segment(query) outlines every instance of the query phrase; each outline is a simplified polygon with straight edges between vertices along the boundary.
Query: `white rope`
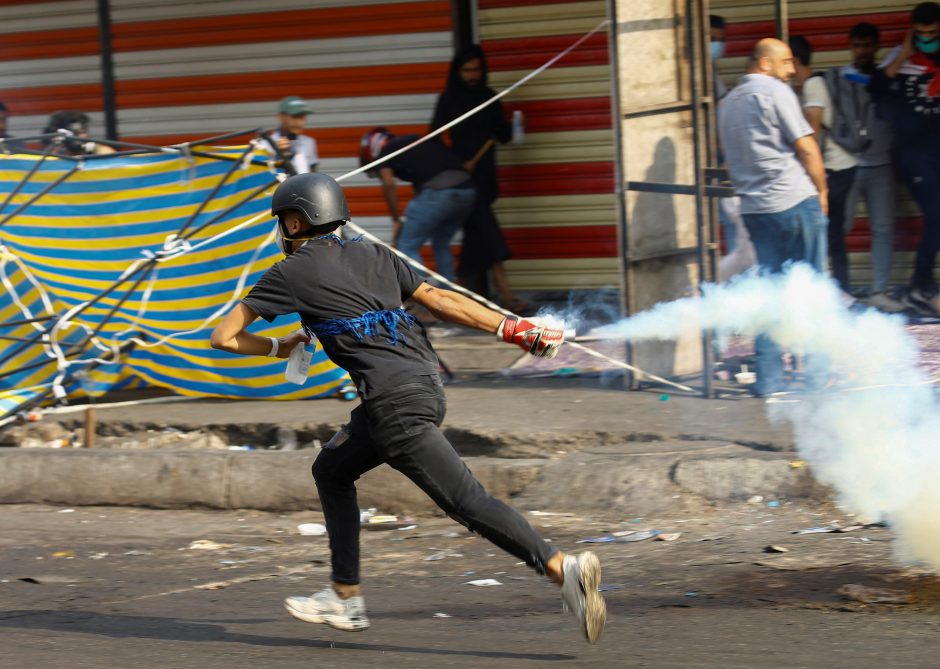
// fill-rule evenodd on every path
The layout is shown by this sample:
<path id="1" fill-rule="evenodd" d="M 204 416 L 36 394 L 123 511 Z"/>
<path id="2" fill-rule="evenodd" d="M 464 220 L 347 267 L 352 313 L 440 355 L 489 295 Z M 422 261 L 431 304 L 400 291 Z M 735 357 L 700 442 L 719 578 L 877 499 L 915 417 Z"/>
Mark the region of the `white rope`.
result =
<path id="1" fill-rule="evenodd" d="M 462 294 L 505 316 L 516 316 L 512 312 L 453 282 L 416 261 L 397 249 L 389 246 L 385 242 L 354 223 L 346 223 L 352 230 L 373 242 L 384 245 L 409 265 L 420 272 L 425 273 L 454 291 Z M 640 378 L 644 378 L 688 392 L 696 392 L 693 388 L 669 380 L 650 373 L 627 363 L 605 355 L 576 342 L 572 341 L 566 341 L 566 345 L 608 362 L 620 368 L 631 371 Z"/>
<path id="2" fill-rule="evenodd" d="M 35 318 L 30 309 L 20 299 L 17 291 L 8 277 L 6 270 L 6 264 L 8 260 L 12 260 L 30 283 L 35 287 L 39 294 L 44 308 L 48 314 L 54 313 L 54 308 L 52 302 L 43 286 L 38 282 L 25 264 L 4 245 L 0 242 L 0 277 L 4 286 L 27 320 Z M 32 323 L 38 330 L 45 330 L 40 324 Z"/>

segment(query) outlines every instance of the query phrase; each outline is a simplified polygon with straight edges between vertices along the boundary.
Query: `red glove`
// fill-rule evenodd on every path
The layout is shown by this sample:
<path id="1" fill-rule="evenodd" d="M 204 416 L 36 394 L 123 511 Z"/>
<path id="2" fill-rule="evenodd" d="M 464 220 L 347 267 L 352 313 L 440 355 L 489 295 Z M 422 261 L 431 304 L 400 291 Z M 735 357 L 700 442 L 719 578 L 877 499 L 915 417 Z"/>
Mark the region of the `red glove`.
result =
<path id="1" fill-rule="evenodd" d="M 535 356 L 552 358 L 556 356 L 560 347 L 564 342 L 564 330 L 545 326 L 529 320 L 511 317 L 503 320 L 500 324 L 497 331 L 497 337 L 505 342 L 515 344 L 527 352 Z"/>

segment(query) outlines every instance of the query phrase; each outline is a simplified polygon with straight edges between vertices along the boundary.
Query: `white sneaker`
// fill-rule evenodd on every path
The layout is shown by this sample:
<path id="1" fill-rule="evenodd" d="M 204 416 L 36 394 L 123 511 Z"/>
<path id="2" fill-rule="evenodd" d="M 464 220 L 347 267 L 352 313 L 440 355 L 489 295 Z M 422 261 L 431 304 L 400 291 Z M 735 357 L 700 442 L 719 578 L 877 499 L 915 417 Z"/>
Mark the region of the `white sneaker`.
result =
<path id="1" fill-rule="evenodd" d="M 340 599 L 333 589 L 328 586 L 323 590 L 309 597 L 301 596 L 293 596 L 285 599 L 285 607 L 290 614 L 297 618 L 306 622 L 327 624 L 337 629 L 348 631 L 357 631 L 367 629 L 370 625 L 365 609 L 364 598 L 360 596 L 354 597 L 344 600 Z"/>
<path id="2" fill-rule="evenodd" d="M 601 580 L 601 567 L 597 557 L 593 552 L 587 551 L 576 556 L 566 555 L 563 562 L 564 581 L 561 591 L 564 607 L 575 615 L 587 640 L 592 643 L 596 642 L 603 630 L 606 620 L 606 604 L 598 590 Z"/>

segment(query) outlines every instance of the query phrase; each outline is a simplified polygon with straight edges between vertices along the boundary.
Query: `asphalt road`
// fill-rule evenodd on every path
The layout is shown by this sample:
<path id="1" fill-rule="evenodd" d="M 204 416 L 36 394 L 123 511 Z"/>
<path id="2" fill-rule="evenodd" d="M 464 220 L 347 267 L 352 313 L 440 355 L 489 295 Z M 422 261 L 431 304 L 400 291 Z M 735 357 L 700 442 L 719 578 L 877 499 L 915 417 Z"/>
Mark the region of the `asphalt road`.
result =
<path id="1" fill-rule="evenodd" d="M 940 590 L 933 579 L 891 561 L 891 531 L 871 527 L 849 533 L 796 535 L 791 530 L 851 519 L 832 508 L 768 507 L 764 504 L 700 508 L 699 513 L 651 518 L 530 515 L 532 522 L 563 549 L 584 549 L 575 541 L 615 531 L 654 529 L 681 533 L 677 540 L 594 544 L 602 561 L 610 616 L 605 635 L 595 647 L 582 640 L 569 616 L 562 612 L 557 589 L 505 554 L 445 518 L 417 517 L 415 529 L 363 532 L 364 587 L 372 628 L 364 632 L 346 633 L 297 621 L 285 613 L 280 602 L 286 595 L 314 592 L 328 579 L 326 537 L 299 536 L 297 524 L 323 520 L 315 514 L 83 507 L 71 511 L 47 506 L 8 506 L 0 509 L 0 663 L 1 667 L 213 669 L 247 667 L 458 667 L 867 668 L 936 667 L 940 646 Z M 908 604 L 868 604 L 848 600 L 836 591 L 847 583 L 888 588 L 911 600 Z M 467 580 L 497 578 L 500 586 L 474 587 Z M 200 539 L 224 545 L 211 550 L 188 548 Z M 767 545 L 780 545 L 786 553 L 766 553 Z M 438 560 L 424 559 L 443 550 L 448 555 Z"/>

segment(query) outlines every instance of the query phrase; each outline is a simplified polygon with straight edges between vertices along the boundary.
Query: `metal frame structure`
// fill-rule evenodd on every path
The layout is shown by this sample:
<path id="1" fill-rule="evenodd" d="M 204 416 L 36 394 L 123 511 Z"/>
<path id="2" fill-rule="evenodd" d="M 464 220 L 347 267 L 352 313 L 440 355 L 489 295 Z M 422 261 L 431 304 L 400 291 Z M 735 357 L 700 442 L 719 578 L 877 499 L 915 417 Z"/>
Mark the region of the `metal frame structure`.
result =
<path id="1" fill-rule="evenodd" d="M 716 276 L 718 246 L 716 242 L 715 209 L 709 198 L 731 194 L 728 188 L 707 184 L 712 174 L 709 167 L 716 159 L 715 101 L 707 92 L 712 89 L 710 60 L 705 35 L 708 13 L 708 0 L 685 0 L 685 12 L 688 19 L 684 32 L 684 43 L 689 74 L 690 94 L 689 99 L 646 107 L 621 114 L 621 108 L 616 31 L 616 0 L 609 0 L 608 5 L 612 23 L 611 33 L 613 106 L 615 139 L 617 153 L 616 168 L 618 203 L 618 236 L 620 244 L 622 287 L 622 308 L 625 316 L 636 312 L 634 277 L 637 265 L 651 260 L 696 255 L 699 284 L 714 281 Z M 623 159 L 624 140 L 621 129 L 621 121 L 650 116 L 678 113 L 685 111 L 692 112 L 694 183 L 687 184 L 626 180 Z M 688 196 L 694 197 L 696 244 L 637 256 L 631 247 L 630 218 L 626 206 L 626 196 L 629 191 Z M 702 338 L 703 372 L 703 396 L 712 396 L 713 356 L 712 336 L 705 331 Z M 627 359 L 632 360 L 632 349 L 628 344 Z M 637 387 L 637 379 L 632 379 L 630 386 Z"/>
<path id="2" fill-rule="evenodd" d="M 634 274 L 637 264 L 650 260 L 696 254 L 699 284 L 716 281 L 719 250 L 717 227 L 717 198 L 734 196 L 734 189 L 727 185 L 727 170 L 717 167 L 717 141 L 716 102 L 709 93 L 713 89 L 711 60 L 708 51 L 707 33 L 709 10 L 709 0 L 684 0 L 686 22 L 684 43 L 690 79 L 690 94 L 688 99 L 635 110 L 621 115 L 617 34 L 617 0 L 608 0 L 608 12 L 612 20 L 610 36 L 613 125 L 615 135 L 618 208 L 618 236 L 621 266 L 621 307 L 624 317 L 636 312 Z M 689 111 L 692 117 L 694 178 L 693 184 L 661 183 L 626 179 L 623 158 L 624 140 L 621 129 L 622 120 L 673 113 Z M 697 236 L 696 245 L 640 256 L 634 254 L 630 244 L 630 218 L 626 205 L 626 194 L 631 191 L 693 197 Z M 702 394 L 706 397 L 713 397 L 714 347 L 712 333 L 705 331 L 702 335 Z M 778 38 L 787 40 L 788 9 L 786 0 L 774 0 L 774 12 Z M 628 362 L 633 360 L 633 351 L 628 343 L 626 354 Z M 630 387 L 638 387 L 637 379 L 631 379 Z"/>

